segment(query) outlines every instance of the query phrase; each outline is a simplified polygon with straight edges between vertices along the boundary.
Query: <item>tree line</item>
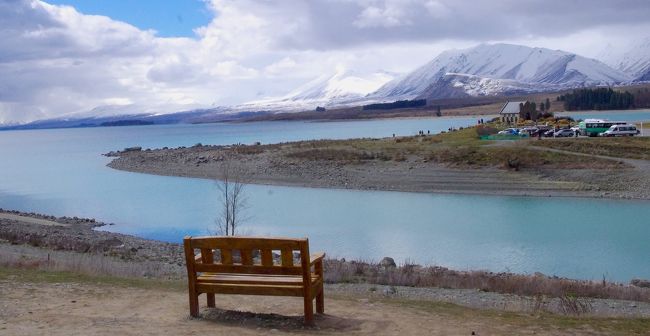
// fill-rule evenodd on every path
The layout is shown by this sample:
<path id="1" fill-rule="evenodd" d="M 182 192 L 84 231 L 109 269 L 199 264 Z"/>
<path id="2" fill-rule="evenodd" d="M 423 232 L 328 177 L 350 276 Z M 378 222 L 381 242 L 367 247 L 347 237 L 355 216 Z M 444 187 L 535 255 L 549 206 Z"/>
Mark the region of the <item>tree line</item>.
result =
<path id="1" fill-rule="evenodd" d="M 586 110 L 616 110 L 634 108 L 635 99 L 634 95 L 627 91 L 623 92 L 615 91 L 610 88 L 597 88 L 595 89 L 581 89 L 575 90 L 571 93 L 563 95 L 557 97 L 557 100 L 563 102 L 565 110 L 569 111 Z"/>
<path id="2" fill-rule="evenodd" d="M 380 103 L 364 105 L 362 110 L 385 110 L 403 108 L 421 107 L 426 105 L 426 99 L 417 99 L 415 100 L 401 100 L 390 103 Z"/>

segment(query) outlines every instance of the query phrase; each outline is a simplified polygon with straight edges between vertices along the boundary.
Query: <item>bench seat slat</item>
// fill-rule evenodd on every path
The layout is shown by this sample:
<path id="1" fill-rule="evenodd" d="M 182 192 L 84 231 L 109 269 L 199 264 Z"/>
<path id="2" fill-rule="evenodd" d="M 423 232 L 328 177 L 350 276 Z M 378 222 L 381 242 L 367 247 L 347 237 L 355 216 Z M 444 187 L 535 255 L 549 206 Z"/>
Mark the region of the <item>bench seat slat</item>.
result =
<path id="1" fill-rule="evenodd" d="M 302 276 L 290 276 L 266 275 L 260 274 L 242 275 L 234 274 L 212 273 L 205 273 L 197 277 L 197 283 L 220 283 L 243 284 L 253 284 L 276 285 L 292 285 L 303 286 L 303 281 Z M 311 275 L 313 285 L 319 282 L 320 277 L 315 274 Z"/>
<path id="2" fill-rule="evenodd" d="M 209 283 L 196 283 L 196 288 L 199 293 L 239 294 L 254 295 L 286 296 L 297 296 L 302 297 L 304 294 L 302 286 L 282 285 L 265 285 L 255 284 Z"/>
<path id="3" fill-rule="evenodd" d="M 214 264 L 195 264 L 194 268 L 196 272 L 223 273 L 257 274 L 266 274 L 289 275 L 302 275 L 302 267 L 291 266 L 289 267 L 283 266 L 271 266 L 249 265 L 240 265 L 236 264 L 232 265 Z"/>

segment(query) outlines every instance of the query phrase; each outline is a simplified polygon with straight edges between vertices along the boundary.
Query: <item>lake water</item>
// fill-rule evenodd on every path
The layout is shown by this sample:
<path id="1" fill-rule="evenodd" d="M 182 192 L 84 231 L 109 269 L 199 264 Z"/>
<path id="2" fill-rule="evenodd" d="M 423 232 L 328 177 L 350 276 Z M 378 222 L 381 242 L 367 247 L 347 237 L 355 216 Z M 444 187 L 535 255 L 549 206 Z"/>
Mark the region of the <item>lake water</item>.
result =
<path id="1" fill-rule="evenodd" d="M 633 122 L 646 121 L 650 122 L 650 110 L 636 110 L 632 111 L 598 111 L 576 112 L 565 112 L 557 113 L 558 116 L 570 116 L 576 120 L 581 119 L 607 119 L 615 121 L 622 121 Z"/>
<path id="2" fill-rule="evenodd" d="M 243 227 L 246 232 L 259 235 L 309 237 L 313 250 L 325 250 L 330 256 L 376 260 L 388 255 L 400 262 L 408 260 L 460 269 L 484 269 L 525 273 L 540 272 L 573 278 L 627 280 L 635 277 L 650 278 L 650 222 L 650 203 L 646 201 L 482 196 L 315 189 L 249 185 L 247 190 L 250 218 Z M 214 182 L 206 180 L 157 176 L 116 171 L 104 166 L 110 160 L 99 154 L 129 146 L 158 147 L 203 144 L 270 143 L 306 139 L 368 137 L 415 134 L 419 130 L 438 131 L 475 123 L 477 117 L 315 123 L 285 122 L 230 124 L 149 126 L 0 132 L 0 207 L 59 215 L 91 217 L 116 224 L 103 229 L 179 243 L 184 235 L 204 234 L 214 227 L 218 198 Z"/>

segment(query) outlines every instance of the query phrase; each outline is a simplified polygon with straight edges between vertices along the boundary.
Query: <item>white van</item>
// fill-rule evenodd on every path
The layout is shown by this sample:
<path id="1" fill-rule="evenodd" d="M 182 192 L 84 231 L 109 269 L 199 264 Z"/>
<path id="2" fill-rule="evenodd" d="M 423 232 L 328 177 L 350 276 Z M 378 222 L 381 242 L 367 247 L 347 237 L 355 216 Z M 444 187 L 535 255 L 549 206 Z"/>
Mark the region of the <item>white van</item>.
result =
<path id="1" fill-rule="evenodd" d="M 600 134 L 602 136 L 608 137 L 617 136 L 633 136 L 639 134 L 640 132 L 636 127 L 635 125 L 625 124 L 623 125 L 613 125 L 606 131 Z"/>

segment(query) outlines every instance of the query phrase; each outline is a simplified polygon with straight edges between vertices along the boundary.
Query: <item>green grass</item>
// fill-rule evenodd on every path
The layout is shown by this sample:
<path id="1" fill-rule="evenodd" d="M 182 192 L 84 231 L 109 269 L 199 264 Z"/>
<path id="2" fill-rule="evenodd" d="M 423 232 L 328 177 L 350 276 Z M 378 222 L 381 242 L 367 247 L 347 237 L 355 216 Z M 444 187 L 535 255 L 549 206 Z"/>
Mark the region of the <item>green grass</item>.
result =
<path id="1" fill-rule="evenodd" d="M 15 268 L 0 266 L 0 281 L 13 280 L 19 279 L 22 282 L 47 283 L 78 283 L 124 287 L 147 288 L 154 288 L 170 290 L 183 290 L 187 286 L 185 281 L 178 281 L 154 279 L 91 275 L 62 271 L 46 271 L 33 269 Z"/>
<path id="2" fill-rule="evenodd" d="M 396 299 L 382 299 L 381 302 L 402 307 L 407 307 L 427 312 L 445 315 L 458 318 L 474 318 L 478 317 L 492 320 L 522 328 L 531 327 L 537 327 L 546 330 L 562 330 L 567 331 L 571 330 L 590 329 L 610 335 L 648 335 L 650 331 L 650 318 L 612 318 L 578 317 L 560 315 L 548 313 L 527 314 L 494 310 L 476 309 L 464 307 L 449 303 Z"/>

